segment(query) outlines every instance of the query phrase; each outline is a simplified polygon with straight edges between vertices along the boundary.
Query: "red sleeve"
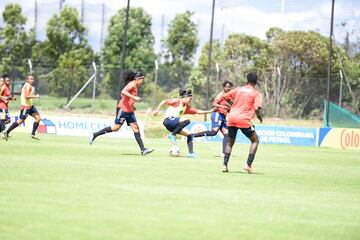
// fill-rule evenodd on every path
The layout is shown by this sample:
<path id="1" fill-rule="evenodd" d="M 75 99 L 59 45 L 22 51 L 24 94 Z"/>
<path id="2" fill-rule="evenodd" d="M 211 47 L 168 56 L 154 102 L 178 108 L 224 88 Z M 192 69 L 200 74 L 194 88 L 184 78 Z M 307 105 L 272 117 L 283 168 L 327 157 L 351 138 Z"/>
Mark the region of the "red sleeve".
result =
<path id="1" fill-rule="evenodd" d="M 185 114 L 196 114 L 198 111 L 198 109 L 194 108 L 190 107 L 192 106 L 186 105 L 186 109 L 184 113 Z"/>
<path id="2" fill-rule="evenodd" d="M 236 94 L 237 88 L 233 89 L 230 91 L 226 93 L 224 93 L 220 99 L 221 101 L 221 99 L 232 100 L 234 99 Z"/>
<path id="3" fill-rule="evenodd" d="M 165 102 L 166 105 L 176 107 L 178 105 L 179 101 L 179 99 L 166 99 Z"/>
<path id="4" fill-rule="evenodd" d="M 255 110 L 259 109 L 257 108 L 262 108 L 262 95 L 259 93 L 258 93 L 255 98 L 254 105 Z"/>
<path id="5" fill-rule="evenodd" d="M 123 90 L 130 92 L 131 91 L 135 89 L 136 89 L 136 82 L 134 81 L 129 82 L 126 86 L 125 86 Z"/>

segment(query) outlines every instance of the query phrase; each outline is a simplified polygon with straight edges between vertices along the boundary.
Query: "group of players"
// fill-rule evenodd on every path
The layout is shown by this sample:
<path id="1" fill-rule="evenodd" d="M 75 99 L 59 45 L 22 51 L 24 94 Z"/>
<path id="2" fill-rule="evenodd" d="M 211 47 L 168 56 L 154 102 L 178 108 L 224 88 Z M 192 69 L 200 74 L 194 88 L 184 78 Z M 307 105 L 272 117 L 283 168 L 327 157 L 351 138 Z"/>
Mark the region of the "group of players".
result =
<path id="1" fill-rule="evenodd" d="M 254 72 L 247 75 L 247 82 L 245 86 L 232 89 L 233 85 L 231 81 L 224 81 L 223 86 L 223 90 L 218 94 L 213 102 L 213 109 L 209 110 L 201 110 L 191 107 L 192 93 L 191 89 L 185 90 L 180 90 L 178 98 L 169 99 L 165 99 L 159 103 L 158 107 L 153 111 L 153 115 L 157 116 L 161 108 L 166 104 L 167 108 L 163 122 L 164 127 L 170 132 L 168 137 L 173 145 L 177 144 L 176 139 L 176 135 L 186 136 L 188 149 L 188 156 L 192 158 L 196 157 L 193 148 L 193 137 L 215 136 L 220 129 L 224 137 L 223 140 L 223 150 L 224 162 L 222 172 L 228 172 L 228 164 L 237 133 L 239 129 L 251 142 L 250 150 L 248 156 L 244 169 L 249 173 L 253 173 L 253 168 L 252 164 L 256 153 L 259 142 L 258 137 L 251 121 L 256 115 L 262 123 L 261 109 L 262 99 L 260 92 L 255 88 L 258 78 Z M 125 122 L 130 126 L 134 133 L 134 136 L 143 156 L 155 151 L 153 148 L 146 148 L 141 137 L 139 126 L 136 119 L 135 112 L 135 103 L 142 100 L 138 95 L 138 89 L 143 83 L 145 76 L 140 72 L 126 71 L 123 73 L 124 83 L 124 88 L 120 91 L 121 99 L 117 107 L 114 124 L 89 135 L 89 143 L 91 146 L 96 138 L 107 133 L 118 131 Z M 0 80 L 0 111 L 1 115 L 0 122 L 0 129 L 3 134 L 3 138 L 7 140 L 10 132 L 24 122 L 28 115 L 34 117 L 34 122 L 31 137 L 34 139 L 38 139 L 35 134 L 40 122 L 41 118 L 39 113 L 33 104 L 33 98 L 40 98 L 35 92 L 33 85 L 35 76 L 31 75 L 26 76 L 26 81 L 21 91 L 21 102 L 19 119 L 15 122 L 5 131 L 5 124 L 10 123 L 10 117 L 8 111 L 8 103 L 16 98 L 9 95 L 10 79 L 8 75 L 4 75 Z M 208 131 L 193 133 L 184 128 L 191 123 L 189 119 L 184 117 L 185 114 L 207 114 L 211 112 L 212 130 Z"/>
<path id="2" fill-rule="evenodd" d="M 35 90 L 33 86 L 35 79 L 34 75 L 31 74 L 26 76 L 26 81 L 22 88 L 21 93 L 21 101 L 19 118 L 5 131 L 5 125 L 11 122 L 10 115 L 8 110 L 8 106 L 9 102 L 16 100 L 16 96 L 11 96 L 10 87 L 10 79 L 9 75 L 5 74 L 0 78 L 0 131 L 3 135 L 3 138 L 7 141 L 10 132 L 17 127 L 22 124 L 29 115 L 35 119 L 33 125 L 31 137 L 34 139 L 39 140 L 39 139 L 35 134 L 41 120 L 40 114 L 39 113 L 33 104 L 33 98 L 39 98 L 39 94 L 35 94 Z"/>

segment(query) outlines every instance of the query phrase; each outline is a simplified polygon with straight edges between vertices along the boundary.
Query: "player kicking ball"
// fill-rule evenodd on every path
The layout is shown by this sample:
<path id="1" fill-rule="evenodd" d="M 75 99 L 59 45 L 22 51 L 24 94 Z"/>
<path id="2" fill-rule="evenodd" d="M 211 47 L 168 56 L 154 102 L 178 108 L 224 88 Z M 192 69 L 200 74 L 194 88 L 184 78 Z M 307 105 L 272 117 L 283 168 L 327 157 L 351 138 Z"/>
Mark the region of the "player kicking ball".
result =
<path id="1" fill-rule="evenodd" d="M 219 129 L 222 133 L 224 138 L 223 139 L 223 144 L 222 153 L 225 154 L 225 148 L 228 142 L 228 133 L 226 116 L 230 109 L 232 102 L 226 100 L 222 98 L 223 95 L 231 90 L 234 84 L 230 81 L 226 80 L 223 84 L 223 90 L 218 94 L 213 102 L 214 111 L 212 112 L 211 117 L 212 127 L 211 131 L 206 131 L 195 133 L 193 135 L 194 137 L 215 136 L 216 136 L 219 131 Z"/>
<path id="2" fill-rule="evenodd" d="M 180 90 L 179 94 L 181 98 L 167 99 L 161 101 L 157 108 L 153 113 L 154 116 L 157 116 L 158 113 L 163 106 L 166 105 L 168 106 L 163 123 L 163 124 L 170 133 L 168 136 L 172 144 L 176 146 L 176 135 L 179 134 L 187 137 L 187 143 L 189 154 L 188 152 L 188 157 L 193 158 L 197 157 L 193 150 L 193 137 L 192 133 L 183 128 L 190 124 L 190 120 L 181 117 L 185 114 L 205 114 L 213 112 L 209 111 L 200 110 L 193 108 L 190 105 L 192 98 L 192 90 Z"/>
<path id="3" fill-rule="evenodd" d="M 134 133 L 134 136 L 139 146 L 142 155 L 147 155 L 155 150 L 151 148 L 145 148 L 141 136 L 140 131 L 135 115 L 135 102 L 140 102 L 142 99 L 137 95 L 138 89 L 142 84 L 144 80 L 144 75 L 139 72 L 127 71 L 122 75 L 124 75 L 125 85 L 121 92 L 121 100 L 118 105 L 116 113 L 115 122 L 113 126 L 105 128 L 95 133 L 91 133 L 89 137 L 89 144 L 92 145 L 94 140 L 99 136 L 108 133 L 113 132 L 117 132 L 121 128 L 125 121 L 130 126 Z"/>
<path id="4" fill-rule="evenodd" d="M 228 172 L 228 164 L 234 143 L 235 143 L 237 132 L 240 129 L 245 136 L 250 139 L 251 143 L 250 150 L 248 155 L 247 162 L 244 168 L 248 173 L 253 173 L 253 168 L 252 166 L 259 142 L 259 140 L 253 125 L 251 121 L 254 117 L 256 115 L 262 124 L 261 106 L 262 102 L 262 97 L 259 91 L 254 87 L 257 83 L 258 77 L 255 73 L 249 73 L 247 76 L 247 84 L 242 87 L 238 87 L 223 95 L 222 98 L 226 100 L 230 100 L 233 101 L 230 111 L 227 116 L 229 137 L 229 141 L 225 149 L 224 159 L 223 172 Z"/>

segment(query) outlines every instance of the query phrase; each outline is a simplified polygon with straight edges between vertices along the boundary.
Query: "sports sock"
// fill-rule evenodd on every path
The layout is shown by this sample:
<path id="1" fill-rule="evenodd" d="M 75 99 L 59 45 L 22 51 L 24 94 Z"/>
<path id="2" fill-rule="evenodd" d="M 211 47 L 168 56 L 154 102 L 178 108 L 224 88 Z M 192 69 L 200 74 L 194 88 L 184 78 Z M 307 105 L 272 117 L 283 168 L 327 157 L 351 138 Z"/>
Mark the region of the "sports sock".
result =
<path id="1" fill-rule="evenodd" d="M 3 120 L 0 120 L 0 132 L 4 131 L 5 129 L 5 124 Z"/>
<path id="2" fill-rule="evenodd" d="M 187 138 L 187 144 L 189 153 L 193 153 L 193 136 L 192 135 L 188 135 Z"/>
<path id="3" fill-rule="evenodd" d="M 253 154 L 249 153 L 247 161 L 248 166 L 252 167 L 251 166 L 255 156 L 255 154 Z"/>
<path id="4" fill-rule="evenodd" d="M 224 134 L 223 143 L 223 152 L 225 155 L 225 149 L 227 144 L 229 140 L 229 138 L 228 134 Z"/>
<path id="5" fill-rule="evenodd" d="M 35 135 L 35 133 L 39 125 L 39 122 L 34 122 L 33 124 L 32 135 Z"/>
<path id="6" fill-rule="evenodd" d="M 228 164 L 228 162 L 230 158 L 230 154 L 229 153 L 225 153 L 224 156 L 224 165 L 227 166 Z"/>
<path id="7" fill-rule="evenodd" d="M 134 135 L 137 142 L 142 152 L 145 148 L 140 134 L 140 132 L 134 132 Z"/>
<path id="8" fill-rule="evenodd" d="M 112 132 L 112 131 L 111 127 L 107 127 L 93 134 L 94 138 L 94 139 L 99 136 L 107 133 Z"/>
<path id="9" fill-rule="evenodd" d="M 175 135 L 180 133 L 184 127 L 186 127 L 189 123 L 190 125 L 190 120 L 186 120 L 182 122 L 178 122 L 180 123 L 178 125 L 172 133 L 172 135 Z"/>
<path id="10" fill-rule="evenodd" d="M 14 122 L 8 129 L 6 132 L 8 134 L 14 129 L 20 125 L 16 122 Z"/>

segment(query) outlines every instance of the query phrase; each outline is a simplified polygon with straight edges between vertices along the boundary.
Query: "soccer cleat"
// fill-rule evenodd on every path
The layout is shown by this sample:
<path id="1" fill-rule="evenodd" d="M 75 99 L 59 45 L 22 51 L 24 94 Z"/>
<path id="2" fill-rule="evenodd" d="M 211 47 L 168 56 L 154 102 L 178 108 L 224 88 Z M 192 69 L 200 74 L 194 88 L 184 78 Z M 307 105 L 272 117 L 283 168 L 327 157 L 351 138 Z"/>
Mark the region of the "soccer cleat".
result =
<path id="1" fill-rule="evenodd" d="M 35 140 L 40 140 L 40 138 L 36 137 L 38 136 L 32 135 L 31 134 L 31 138 Z"/>
<path id="2" fill-rule="evenodd" d="M 168 136 L 168 137 L 170 140 L 172 144 L 176 145 L 177 144 L 176 141 L 176 136 L 174 136 L 174 135 L 170 133 Z"/>
<path id="3" fill-rule="evenodd" d="M 195 158 L 198 156 L 194 153 L 188 153 L 188 157 L 191 158 Z"/>
<path id="4" fill-rule="evenodd" d="M 246 164 L 244 167 L 244 170 L 248 172 L 250 174 L 254 173 L 253 172 L 253 168 L 250 166 Z"/>
<path id="5" fill-rule="evenodd" d="M 229 172 L 228 167 L 224 165 L 222 171 L 224 173 Z"/>
<path id="6" fill-rule="evenodd" d="M 144 156 L 148 154 L 149 154 L 155 150 L 152 148 L 148 149 L 146 148 L 140 153 Z"/>
<path id="7" fill-rule="evenodd" d="M 92 132 L 89 136 L 88 143 L 89 141 L 89 145 L 92 145 L 94 140 L 94 135 Z"/>

